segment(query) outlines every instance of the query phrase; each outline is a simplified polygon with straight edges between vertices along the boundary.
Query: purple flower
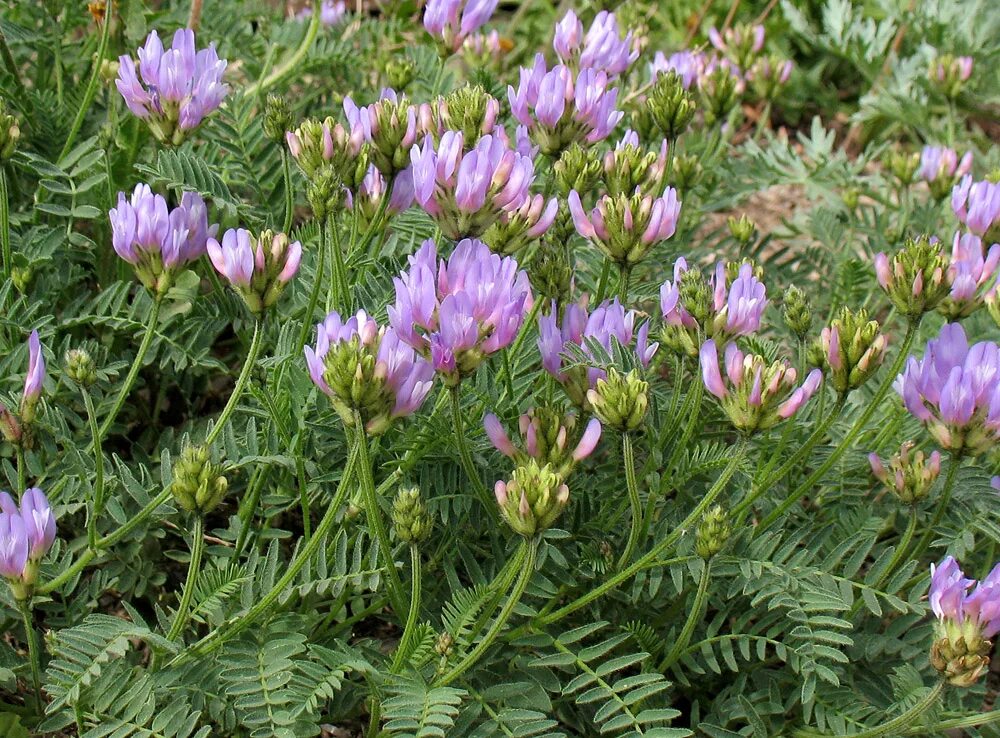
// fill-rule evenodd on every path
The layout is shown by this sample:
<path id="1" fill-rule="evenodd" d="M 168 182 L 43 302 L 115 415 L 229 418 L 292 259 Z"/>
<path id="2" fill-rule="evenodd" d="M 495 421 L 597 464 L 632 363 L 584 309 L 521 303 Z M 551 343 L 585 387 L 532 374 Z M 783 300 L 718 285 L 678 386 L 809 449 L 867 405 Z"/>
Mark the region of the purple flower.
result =
<path id="1" fill-rule="evenodd" d="M 917 176 L 929 183 L 941 179 L 952 181 L 957 177 L 962 177 L 970 172 L 972 164 L 972 152 L 968 152 L 959 159 L 957 152 L 947 147 L 925 146 L 922 151 Z"/>
<path id="2" fill-rule="evenodd" d="M 471 151 L 465 152 L 462 132 L 445 131 L 436 149 L 430 135 L 425 139 L 423 147 L 415 146 L 411 151 L 412 171 L 415 199 L 437 223 L 445 235 L 453 239 L 479 236 L 505 212 L 509 213 L 519 210 L 530 197 L 529 189 L 534 179 L 534 166 L 531 159 L 509 148 L 499 136 L 482 136 Z"/>
<path id="3" fill-rule="evenodd" d="M 508 86 L 508 96 L 513 116 L 527 128 L 529 134 L 546 155 L 556 155 L 573 142 L 595 143 L 608 137 L 623 116 L 623 112 L 615 109 L 618 92 L 617 88 L 610 88 L 607 72 L 591 69 L 582 69 L 575 77 L 569 67 L 557 64 L 551 71 L 547 71 L 544 56 L 537 54 L 533 68 L 521 68 L 518 89 Z"/>
<path id="4" fill-rule="evenodd" d="M 1000 491 L 1000 476 L 995 476 L 991 478 L 991 486 L 998 491 Z"/>
<path id="5" fill-rule="evenodd" d="M 346 13 L 346 3 L 342 0 L 324 0 L 321 6 L 320 17 L 320 21 L 323 26 L 328 27 L 335 25 L 341 21 Z M 296 14 L 296 19 L 302 20 L 311 18 L 313 10 L 311 5 L 307 5 Z"/>
<path id="6" fill-rule="evenodd" d="M 428 135 L 438 136 L 440 132 L 433 107 L 428 103 L 413 105 L 405 95 L 397 94 L 392 88 L 382 88 L 378 101 L 366 106 L 359 106 L 349 97 L 345 97 L 343 107 L 350 129 L 351 141 L 370 143 L 372 159 L 379 171 L 385 176 L 390 178 L 410 166 L 410 150 Z"/>
<path id="7" fill-rule="evenodd" d="M 572 345 L 579 347 L 585 354 L 592 357 L 588 341 L 595 341 L 610 354 L 614 340 L 625 348 L 634 346 L 637 361 L 646 368 L 659 347 L 658 343 L 648 343 L 649 323 L 643 323 L 636 331 L 635 326 L 638 315 L 634 310 L 626 311 L 617 298 L 610 302 L 604 302 L 589 315 L 584 305 L 573 303 L 566 305 L 560 327 L 554 306 L 551 315 L 540 315 L 538 347 L 541 354 L 543 368 L 561 383 L 572 401 L 581 407 L 588 407 L 586 392 L 596 386 L 597 380 L 606 378 L 607 371 L 596 362 L 588 366 L 564 366 L 563 356 Z"/>
<path id="8" fill-rule="evenodd" d="M 820 386 L 823 376 L 819 369 L 812 370 L 802 384 L 796 388 L 797 371 L 784 361 L 767 362 L 762 356 L 743 353 L 734 342 L 726 346 L 724 359 L 725 379 L 721 371 L 716 342 L 710 339 L 703 344 L 700 351 L 700 365 L 705 388 L 720 401 L 722 408 L 736 428 L 745 433 L 766 430 L 782 420 L 790 418 L 807 402 Z"/>
<path id="9" fill-rule="evenodd" d="M 141 119 L 147 120 L 154 135 L 162 142 L 179 144 L 187 132 L 197 127 L 205 117 L 219 107 L 230 89 L 221 81 L 227 65 L 226 60 L 220 60 L 213 45 L 196 52 L 194 31 L 180 28 L 174 35 L 171 48 L 165 50 L 155 30 L 150 33 L 144 46 L 138 50 L 139 65 L 137 74 L 135 63 L 129 55 L 122 55 L 119 59 L 120 66 L 116 86 L 130 110 Z"/>
<path id="10" fill-rule="evenodd" d="M 46 554 L 54 541 L 56 534 L 56 525 L 55 518 L 46 496 L 40 488 L 28 488 L 24 493 L 21 500 L 20 511 L 29 545 L 29 560 L 38 561 Z"/>
<path id="11" fill-rule="evenodd" d="M 890 458 L 888 470 L 876 453 L 869 453 L 868 459 L 874 476 L 878 479 L 905 504 L 913 504 L 925 498 L 939 475 L 941 468 L 941 453 L 935 449 L 928 457 L 921 451 L 911 453 L 915 444 L 912 440 L 903 443 L 899 452 Z"/>
<path id="12" fill-rule="evenodd" d="M 983 237 L 995 224 L 1000 223 L 1000 183 L 994 183 L 986 180 L 973 183 L 971 175 L 965 174 L 952 191 L 952 208 L 957 218 L 973 233 Z"/>
<path id="13" fill-rule="evenodd" d="M 638 57 L 639 51 L 633 44 L 631 30 L 622 38 L 615 14 L 604 10 L 599 12 L 585 36 L 583 32 L 583 25 L 571 9 L 556 26 L 553 46 L 561 62 L 577 69 L 590 68 L 606 72 L 609 77 L 616 77 L 625 72 Z"/>
<path id="14" fill-rule="evenodd" d="M 0 575 L 11 580 L 21 580 L 28 560 L 29 544 L 27 534 L 23 520 L 17 512 L 11 513 L 5 511 L 0 513 Z"/>
<path id="15" fill-rule="evenodd" d="M 299 241 L 290 242 L 287 235 L 264 230 L 257 239 L 244 229 L 229 229 L 224 234 L 221 243 L 213 238 L 208 238 L 207 249 L 211 261 L 216 270 L 231 283 L 253 313 L 259 314 L 276 303 L 286 285 L 297 273 L 301 259 L 302 247 Z"/>
<path id="16" fill-rule="evenodd" d="M 37 576 L 37 565 L 51 547 L 56 535 L 56 524 L 54 515 L 45 494 L 39 488 L 29 488 L 23 494 L 19 508 L 7 492 L 0 492 L 0 575 L 23 584 L 33 584 Z"/>
<path id="17" fill-rule="evenodd" d="M 765 38 L 765 28 L 761 25 L 747 26 L 743 25 L 726 29 L 722 34 L 714 27 L 709 30 L 708 35 L 710 43 L 720 52 L 737 64 L 741 70 L 746 70 L 750 67 L 753 57 L 763 49 Z"/>
<path id="18" fill-rule="evenodd" d="M 969 346 L 964 329 L 957 322 L 943 326 L 938 338 L 928 342 L 924 355 L 920 360 L 910 356 L 903 372 L 896 379 L 894 385 L 908 411 L 927 426 L 930 433 L 942 447 L 956 452 L 965 451 L 975 455 L 985 451 L 1000 440 L 1000 348 L 995 343 L 986 341 Z"/>
<path id="19" fill-rule="evenodd" d="M 169 287 L 174 272 L 205 253 L 208 238 L 215 235 L 218 225 L 208 226 L 207 206 L 198 194 L 189 191 L 183 194 L 179 205 L 172 210 L 168 210 L 166 199 L 153 193 L 147 184 L 138 184 L 127 201 L 124 193 L 119 192 L 117 207 L 109 210 L 113 247 L 118 255 L 133 266 L 139 279 L 151 290 L 162 293 Z"/>
<path id="20" fill-rule="evenodd" d="M 381 327 L 362 310 L 355 315 L 344 321 L 337 312 L 331 312 L 323 322 L 317 325 L 317 342 L 315 347 L 304 347 L 305 357 L 311 379 L 329 398 L 348 426 L 353 424 L 355 411 L 360 413 L 365 430 L 373 436 L 385 431 L 393 420 L 413 414 L 422 405 L 432 387 L 433 369 L 427 361 L 401 340 L 393 327 Z"/>
<path id="21" fill-rule="evenodd" d="M 684 89 L 689 89 L 697 85 L 705 71 L 707 60 L 706 54 L 699 51 L 683 50 L 666 57 L 662 51 L 657 51 L 649 67 L 654 78 L 671 71 L 677 74 Z"/>
<path id="22" fill-rule="evenodd" d="M 951 290 L 949 296 L 938 308 L 951 319 L 955 319 L 968 316 L 982 305 L 985 291 L 997 282 L 995 278 L 1000 260 L 1000 245 L 993 244 L 984 257 L 982 239 L 971 233 L 960 234 L 956 232 L 954 238 L 949 273 L 951 280 Z"/>
<path id="23" fill-rule="evenodd" d="M 46 369 L 39 337 L 37 330 L 33 330 L 30 335 L 28 343 L 29 351 L 29 362 L 22 397 L 22 402 L 36 402 L 41 394 Z"/>
<path id="24" fill-rule="evenodd" d="M 546 201 L 544 195 L 536 194 L 525 199 L 521 207 L 511 212 L 505 211 L 501 213 L 499 219 L 483 234 L 482 239 L 494 252 L 503 255 L 512 255 L 543 235 L 553 223 L 558 212 L 558 200 L 554 197 Z"/>
<path id="25" fill-rule="evenodd" d="M 409 168 L 400 172 L 393 181 L 389 193 L 389 185 L 380 171 L 373 164 L 369 169 L 356 194 L 346 190 L 346 208 L 353 210 L 356 202 L 360 208 L 362 228 L 371 223 L 382 206 L 383 201 L 387 196 L 389 200 L 385 207 L 385 215 L 395 215 L 411 207 L 414 201 L 414 192 L 412 172 Z"/>
<path id="26" fill-rule="evenodd" d="M 620 194 L 616 196 L 605 195 L 599 199 L 595 208 L 588 214 L 583 208 L 580 196 L 575 190 L 570 191 L 567 201 L 577 233 L 595 244 L 610 258 L 622 266 L 631 266 L 642 260 L 652 246 L 674 235 L 680 214 L 681 204 L 673 187 L 667 187 L 661 197 L 644 196 L 638 188 L 631 196 Z"/>
<path id="27" fill-rule="evenodd" d="M 484 417 L 484 428 L 489 439 L 498 450 L 519 464 L 525 464 L 532 458 L 540 464 L 549 464 L 556 472 L 565 477 L 576 463 L 590 455 L 596 447 L 602 432 L 601 422 L 592 417 L 584 429 L 580 430 L 577 417 L 571 414 L 565 416 L 549 408 L 536 408 L 520 416 L 518 425 L 521 437 L 520 447 L 514 445 L 497 416 L 491 413 Z"/>
<path id="28" fill-rule="evenodd" d="M 478 30 L 490 19 L 498 4 L 498 0 L 428 0 L 425 8 L 423 22 L 425 29 L 440 42 L 442 48 L 449 52 L 455 52 L 462 46 L 465 39 Z"/>
<path id="29" fill-rule="evenodd" d="M 520 331 L 526 311 L 533 304 L 526 271 L 519 271 L 515 258 L 495 255 L 480 240 L 464 239 L 458 243 L 450 257 L 439 260 L 435 241 L 427 240 L 409 260 L 409 269 L 394 279 L 396 303 L 388 309 L 389 320 L 401 339 L 431 359 L 434 367 L 450 387 L 472 373 L 486 357 L 509 345 Z"/>

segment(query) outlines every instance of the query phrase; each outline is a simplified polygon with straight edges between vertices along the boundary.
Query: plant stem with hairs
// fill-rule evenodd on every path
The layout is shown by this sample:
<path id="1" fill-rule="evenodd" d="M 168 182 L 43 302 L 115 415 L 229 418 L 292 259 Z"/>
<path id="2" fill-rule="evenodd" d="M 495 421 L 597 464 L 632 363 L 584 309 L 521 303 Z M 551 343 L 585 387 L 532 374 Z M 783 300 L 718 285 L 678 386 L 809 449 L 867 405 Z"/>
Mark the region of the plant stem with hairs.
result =
<path id="1" fill-rule="evenodd" d="M 91 433 L 95 459 L 95 480 L 87 524 L 88 544 L 89 548 L 95 549 L 97 545 L 96 523 L 103 509 L 104 497 L 104 462 L 102 445 L 97 421 L 96 410 L 90 392 L 82 386 L 81 391 L 86 409 Z"/>
<path id="2" fill-rule="evenodd" d="M 920 717 L 938 703 L 944 691 L 946 683 L 940 680 L 923 698 L 902 714 L 876 727 L 858 732 L 842 735 L 838 738 L 887 738 L 891 736 L 896 736 L 910 728 Z M 800 729 L 795 732 L 795 738 L 824 738 L 827 734 L 814 731 L 810 729 Z"/>
<path id="3" fill-rule="evenodd" d="M 110 0 L 106 5 L 106 9 L 102 31 L 96 56 L 94 60 L 90 78 L 86 87 L 78 110 L 72 124 L 68 135 L 56 162 L 62 161 L 69 152 L 73 145 L 96 93 L 101 67 L 104 60 L 108 45 L 114 5 Z"/>
<path id="4" fill-rule="evenodd" d="M 666 673 L 669 668 L 674 665 L 686 648 L 701 617 L 707 595 L 711 572 L 711 559 L 704 562 L 694 601 L 691 606 L 686 620 L 681 631 L 670 650 L 661 662 L 657 670 L 662 673 Z"/>
<path id="5" fill-rule="evenodd" d="M 491 517 L 495 522 L 499 520 L 499 515 L 493 497 L 486 489 L 477 471 L 467 444 L 465 436 L 464 424 L 461 409 L 460 383 L 448 389 L 451 395 L 452 417 L 456 441 L 462 466 L 477 495 Z"/>
<path id="6" fill-rule="evenodd" d="M 619 569 L 626 565 L 631 559 L 639 539 L 643 521 L 642 506 L 636 477 L 633 442 L 631 434 L 627 431 L 622 434 L 622 444 L 623 462 L 625 469 L 626 484 L 631 508 L 631 527 L 626 546 L 619 559 L 617 565 Z"/>
<path id="7" fill-rule="evenodd" d="M 41 690 L 41 676 L 39 648 L 33 623 L 31 603 L 29 598 L 17 599 L 17 605 L 22 618 L 27 644 L 33 689 L 38 705 L 43 706 Z"/>
<path id="8" fill-rule="evenodd" d="M 402 635 L 395 652 L 390 670 L 395 673 L 400 669 L 408 652 L 413 633 L 418 621 L 421 597 L 421 563 L 419 547 L 411 542 L 410 547 L 411 571 L 411 594 L 408 614 Z"/>
<path id="9" fill-rule="evenodd" d="M 245 390 L 251 374 L 259 356 L 262 344 L 263 332 L 263 320 L 258 318 L 255 322 L 254 333 L 248 353 L 235 386 L 222 412 L 205 439 L 205 445 L 210 446 L 222 432 Z"/>
<path id="10" fill-rule="evenodd" d="M 190 608 L 200 569 L 204 546 L 204 517 L 200 514 L 195 514 L 192 530 L 192 537 L 190 557 L 188 570 L 177 611 L 167 636 L 168 640 L 173 641 L 177 639 L 183 631 L 190 615 Z"/>

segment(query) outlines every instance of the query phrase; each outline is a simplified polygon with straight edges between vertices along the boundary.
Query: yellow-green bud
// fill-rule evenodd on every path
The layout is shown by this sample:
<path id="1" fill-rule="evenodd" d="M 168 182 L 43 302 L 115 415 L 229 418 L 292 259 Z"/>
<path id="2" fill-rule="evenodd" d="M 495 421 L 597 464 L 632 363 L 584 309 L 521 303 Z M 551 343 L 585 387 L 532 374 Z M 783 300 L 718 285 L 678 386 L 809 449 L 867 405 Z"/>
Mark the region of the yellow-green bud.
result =
<path id="1" fill-rule="evenodd" d="M 919 152 L 907 153 L 900 151 L 893 151 L 886 155 L 884 162 L 886 167 L 902 186 L 909 186 L 914 182 L 915 176 L 920 164 L 920 156 Z"/>
<path id="2" fill-rule="evenodd" d="M 287 131 L 291 130 L 293 122 L 287 99 L 280 95 L 272 93 L 267 96 L 264 107 L 263 128 L 266 138 L 278 144 L 284 144 Z"/>
<path id="3" fill-rule="evenodd" d="M 23 294 L 27 292 L 33 278 L 33 270 L 29 267 L 19 267 L 15 266 L 11 271 L 11 280 L 18 291 Z"/>
<path id="4" fill-rule="evenodd" d="M 697 155 L 691 154 L 684 154 L 675 157 L 673 161 L 672 174 L 674 180 L 674 184 L 679 193 L 683 194 L 688 192 L 700 182 L 704 172 Z"/>
<path id="5" fill-rule="evenodd" d="M 603 170 L 602 162 L 596 152 L 595 147 L 582 148 L 578 143 L 573 143 L 563 152 L 553 166 L 556 185 L 561 195 L 565 198 L 571 190 L 575 190 L 579 193 L 588 193 L 593 192 L 601 178 Z"/>
<path id="6" fill-rule="evenodd" d="M 824 327 L 818 342 L 821 349 L 819 356 L 821 366 L 835 390 L 841 394 L 857 388 L 867 381 L 882 364 L 887 346 L 887 341 L 877 321 L 868 319 L 868 313 L 863 308 L 855 312 L 845 306 L 828 327 Z"/>
<path id="7" fill-rule="evenodd" d="M 498 481 L 495 486 L 495 494 L 502 516 L 515 532 L 529 538 L 550 527 L 569 501 L 569 490 L 562 476 L 555 471 L 550 464 L 541 465 L 534 459 L 529 459 L 526 463 L 516 467 L 509 482 Z"/>
<path id="8" fill-rule="evenodd" d="M 874 261 L 877 280 L 899 312 L 908 318 L 914 319 L 936 308 L 950 293 L 952 280 L 949 259 L 943 250 L 940 242 L 931 242 L 926 235 L 915 239 L 908 239 L 902 248 L 890 257 L 883 253 L 877 254 Z"/>
<path id="9" fill-rule="evenodd" d="M 723 549 L 729 538 L 731 530 L 726 513 L 721 506 L 716 505 L 705 513 L 696 530 L 695 546 L 697 555 L 703 559 L 707 560 L 713 557 Z"/>
<path id="10" fill-rule="evenodd" d="M 812 322 L 812 315 L 805 294 L 799 287 L 793 285 L 785 292 L 783 311 L 782 315 L 785 324 L 800 341 L 805 339 L 811 328 Z"/>
<path id="11" fill-rule="evenodd" d="M 416 72 L 416 66 L 412 60 L 404 58 L 397 58 L 395 57 L 386 62 L 384 71 L 388 86 L 398 92 L 402 92 L 414 79 Z"/>
<path id="12" fill-rule="evenodd" d="M 170 487 L 170 492 L 178 504 L 187 511 L 200 514 L 208 514 L 222 501 L 228 486 L 227 479 L 222 474 L 222 466 L 212 461 L 209 449 L 203 446 L 185 445 L 173 467 L 173 477 Z"/>
<path id="13" fill-rule="evenodd" d="M 741 246 L 745 246 L 749 244 L 755 239 L 757 231 L 756 223 L 743 213 L 738 219 L 732 216 L 728 217 L 727 222 L 728 230 L 733 237 Z"/>
<path id="14" fill-rule="evenodd" d="M 558 305 L 562 305 L 570 299 L 573 275 L 572 262 L 567 248 L 568 236 L 564 239 L 550 238 L 548 234 L 536 250 L 531 262 L 529 277 L 532 286 L 541 298 L 547 303 L 554 299 Z M 557 222 L 561 219 L 565 207 L 561 206 Z"/>
<path id="15" fill-rule="evenodd" d="M 614 368 L 610 368 L 606 378 L 598 379 L 595 387 L 587 392 L 587 398 L 593 409 L 594 413 L 603 424 L 622 432 L 634 431 L 641 427 L 648 410 L 648 383 L 642 379 L 638 370 L 632 370 L 627 374 L 623 374 Z"/>
<path id="16" fill-rule="evenodd" d="M 484 88 L 478 85 L 466 85 L 455 90 L 439 101 L 439 116 L 443 129 L 463 132 L 463 140 L 468 147 L 472 147 L 482 136 L 492 133 L 495 127 L 500 110 L 500 102 L 488 94 Z"/>
<path id="17" fill-rule="evenodd" d="M 94 384 L 97 379 L 96 365 L 90 354 L 84 349 L 71 349 L 65 353 L 65 370 L 68 377 L 77 384 L 83 387 L 88 387 Z"/>
<path id="18" fill-rule="evenodd" d="M 16 148 L 20 135 L 20 129 L 16 118 L 6 112 L 6 106 L 0 100 L 0 161 L 5 161 L 11 158 Z"/>
<path id="19" fill-rule="evenodd" d="M 316 171 L 307 186 L 306 194 L 314 215 L 317 219 L 322 220 L 330 213 L 335 212 L 342 201 L 343 196 L 342 179 L 330 168 L 323 168 Z"/>
<path id="20" fill-rule="evenodd" d="M 433 527 L 433 521 L 423 502 L 418 487 L 400 489 L 393 503 L 392 516 L 393 528 L 398 538 L 404 542 L 416 545 L 422 543 L 431 534 Z"/>
<path id="21" fill-rule="evenodd" d="M 691 94 L 684 88 L 680 76 L 673 71 L 658 75 L 646 100 L 646 110 L 652 122 L 669 142 L 673 142 L 686 130 L 693 118 L 697 107 Z"/>

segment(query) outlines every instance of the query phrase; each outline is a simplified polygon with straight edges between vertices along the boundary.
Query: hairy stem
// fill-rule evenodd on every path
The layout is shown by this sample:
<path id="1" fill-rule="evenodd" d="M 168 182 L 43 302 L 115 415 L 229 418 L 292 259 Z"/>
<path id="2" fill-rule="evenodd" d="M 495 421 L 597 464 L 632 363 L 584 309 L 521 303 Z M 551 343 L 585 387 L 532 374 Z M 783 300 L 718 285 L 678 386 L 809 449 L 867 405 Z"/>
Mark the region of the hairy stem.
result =
<path id="1" fill-rule="evenodd" d="M 683 627 L 674 644 L 661 662 L 658 671 L 665 673 L 678 659 L 686 648 L 701 617 L 707 595 L 711 572 L 711 560 L 704 562 L 696 594 Z"/>
<path id="2" fill-rule="evenodd" d="M 256 363 L 261 349 L 263 334 L 263 320 L 258 318 L 255 322 L 253 338 L 246 358 L 233 390 L 222 412 L 205 439 L 205 445 L 209 446 L 214 442 L 225 427 L 245 390 L 251 374 Z"/>
<path id="3" fill-rule="evenodd" d="M 407 654 L 410 642 L 413 637 L 413 632 L 418 622 L 421 596 L 421 562 L 419 548 L 416 544 L 410 543 L 411 571 L 411 594 L 408 614 L 403 633 L 395 652 L 391 667 L 391 672 L 396 672 L 400 669 Z"/>
<path id="4" fill-rule="evenodd" d="M 17 486 L 18 484 L 17 494 L 22 496 L 26 487 L 26 464 L 23 444 L 19 442 L 15 445 L 15 449 L 17 472 Z"/>
<path id="5" fill-rule="evenodd" d="M 321 236 L 321 241 L 318 253 L 315 275 L 306 310 L 295 353 L 296 357 L 301 356 L 310 331 L 313 326 L 314 315 L 326 269 L 325 261 L 326 249 Z"/>
<path id="6" fill-rule="evenodd" d="M 4 282 L 11 278 L 13 267 L 13 257 L 10 236 L 9 205 L 9 195 L 6 171 L 4 167 L 0 164 L 0 258 L 2 258 L 2 275 Z"/>
<path id="7" fill-rule="evenodd" d="M 642 508 L 636 476 L 633 444 L 631 434 L 627 431 L 622 434 L 622 444 L 623 462 L 625 469 L 626 486 L 628 492 L 631 510 L 631 527 L 626 546 L 618 561 L 617 568 L 623 568 L 631 559 L 639 539 L 642 526 Z"/>
<path id="8" fill-rule="evenodd" d="M 290 160 L 290 154 L 286 146 L 281 146 L 282 169 L 283 173 L 284 189 L 284 211 L 282 232 L 288 233 L 292 223 L 294 207 L 294 192 L 292 184 Z"/>
<path id="9" fill-rule="evenodd" d="M 33 688 L 37 702 L 40 708 L 43 704 L 41 691 L 40 660 L 40 654 L 33 623 L 31 603 L 29 598 L 17 599 L 17 604 L 22 617 L 27 645 Z"/>
<path id="10" fill-rule="evenodd" d="M 105 14 L 102 32 L 96 56 L 93 65 L 91 75 L 69 133 L 57 160 L 57 163 L 61 161 L 71 149 L 73 145 L 95 96 L 101 67 L 107 50 L 112 22 L 113 3 L 108 2 L 105 7 Z"/>
<path id="11" fill-rule="evenodd" d="M 91 433 L 95 459 L 95 479 L 88 519 L 87 531 L 88 535 L 88 544 L 91 549 L 95 549 L 97 545 L 96 523 L 103 509 L 104 497 L 104 463 L 102 446 L 95 408 L 90 392 L 85 388 L 81 388 L 81 393 L 85 404 Z"/>
<path id="12" fill-rule="evenodd" d="M 603 301 L 606 294 L 607 286 L 610 276 L 611 265 L 612 265 L 611 259 L 606 257 L 603 262 L 602 269 L 597 286 L 595 303 L 599 305 Z"/>
<path id="13" fill-rule="evenodd" d="M 318 33 L 321 23 L 322 0 L 312 0 L 312 14 L 305 34 L 299 46 L 282 64 L 277 67 L 266 77 L 258 81 L 247 90 L 247 96 L 252 97 L 262 94 L 294 72 L 306 56 Z"/>
<path id="14" fill-rule="evenodd" d="M 476 494 L 493 520 L 498 520 L 498 514 L 493 498 L 486 489 L 479 475 L 466 442 L 463 419 L 461 408 L 460 385 L 449 388 L 451 396 L 452 416 L 456 441 L 462 465 L 466 474 L 473 486 Z"/>
<path id="15" fill-rule="evenodd" d="M 911 557 L 917 559 L 923 556 L 929 546 L 935 532 L 949 506 L 962 457 L 961 453 L 952 454 L 949 464 L 949 468 L 940 495 L 940 501 L 930 522 L 915 547 Z"/>
<path id="16" fill-rule="evenodd" d="M 327 292 L 326 301 L 326 311 L 329 312 L 334 306 L 340 311 L 350 311 L 350 288 L 348 284 L 347 273 L 338 229 L 332 214 L 324 220 L 323 233 L 325 246 L 330 252 L 330 259 L 333 266 L 333 278 Z"/>
<path id="17" fill-rule="evenodd" d="M 936 705 L 940 699 L 945 687 L 945 681 L 940 681 L 930 690 L 926 696 L 901 715 L 876 727 L 866 730 L 841 736 L 838 738 L 880 738 L 884 736 L 894 736 L 909 728 L 926 712 Z M 827 734 L 805 729 L 801 729 L 795 732 L 796 738 L 821 738 Z"/>
<path id="18" fill-rule="evenodd" d="M 204 519 L 202 515 L 196 514 L 192 528 L 192 537 L 190 558 L 188 570 L 177 611 L 167 636 L 168 641 L 174 641 L 180 636 L 189 618 L 191 603 L 199 574 L 204 547 Z"/>

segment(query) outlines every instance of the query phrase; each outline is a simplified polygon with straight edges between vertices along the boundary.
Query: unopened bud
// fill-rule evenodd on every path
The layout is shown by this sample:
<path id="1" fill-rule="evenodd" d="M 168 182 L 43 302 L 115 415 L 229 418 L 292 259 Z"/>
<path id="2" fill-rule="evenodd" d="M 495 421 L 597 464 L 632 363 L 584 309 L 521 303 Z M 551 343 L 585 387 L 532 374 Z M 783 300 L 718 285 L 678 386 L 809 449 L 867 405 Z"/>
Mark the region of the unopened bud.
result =
<path id="1" fill-rule="evenodd" d="M 264 107 L 263 128 L 266 137 L 274 143 L 281 144 L 285 141 L 287 132 L 292 128 L 293 121 L 287 100 L 281 95 L 272 93 L 267 96 Z"/>
<path id="2" fill-rule="evenodd" d="M 727 219 L 727 225 L 730 233 L 737 242 L 743 247 L 748 245 L 756 238 L 757 227 L 755 222 L 749 218 L 746 214 L 742 214 L 739 219 L 731 216 Z"/>
<path id="3" fill-rule="evenodd" d="M 227 478 L 222 475 L 221 465 L 212 462 L 209 448 L 202 446 L 186 445 L 173 467 L 173 477 L 170 487 L 170 492 L 179 505 L 187 511 L 200 514 L 208 514 L 222 501 L 228 486 Z"/>
<path id="4" fill-rule="evenodd" d="M 704 171 L 699 159 L 696 154 L 684 154 L 675 157 L 673 161 L 672 170 L 672 174 L 675 184 L 675 186 L 679 193 L 687 193 L 692 189 L 701 181 Z"/>
<path id="5" fill-rule="evenodd" d="M 433 521 L 423 502 L 418 487 L 400 489 L 393 503 L 392 516 L 393 529 L 400 540 L 407 543 L 418 545 L 428 538 L 433 528 Z"/>
<path id="6" fill-rule="evenodd" d="M 641 427 L 648 410 L 648 383 L 642 379 L 640 373 L 635 369 L 624 375 L 615 368 L 608 370 L 607 378 L 598 379 L 594 388 L 588 391 L 587 398 L 593 409 L 595 416 L 604 424 L 621 432 L 635 431 Z"/>
<path id="7" fill-rule="evenodd" d="M 812 321 L 812 316 L 805 293 L 798 287 L 793 285 L 785 292 L 783 311 L 782 316 L 785 324 L 800 341 L 804 340 L 811 329 Z"/>
<path id="8" fill-rule="evenodd" d="M 16 118 L 12 115 L 7 113 L 5 104 L 0 99 L 0 162 L 10 159 L 16 149 L 17 144 L 20 137 L 20 129 Z"/>
<path id="9" fill-rule="evenodd" d="M 71 380 L 82 387 L 89 387 L 95 383 L 97 379 L 96 365 L 90 354 L 84 349 L 71 349 L 65 353 L 65 372 Z"/>
<path id="10" fill-rule="evenodd" d="M 389 87 L 397 91 L 402 92 L 411 83 L 415 76 L 416 72 L 416 66 L 411 59 L 394 57 L 387 62 L 385 66 L 385 76 Z"/>
<path id="11" fill-rule="evenodd" d="M 595 189 L 602 176 L 602 161 L 597 155 L 594 147 L 583 148 L 577 143 L 573 143 L 562 153 L 554 165 L 555 181 L 560 193 L 565 197 L 571 190 L 575 190 L 579 193 L 590 193 Z"/>
<path id="12" fill-rule="evenodd" d="M 904 504 L 914 504 L 926 498 L 941 471 L 941 453 L 935 449 L 928 457 L 921 450 L 913 454 L 914 441 L 908 441 L 903 443 L 899 452 L 889 459 L 888 469 L 876 453 L 869 454 L 869 462 L 874 476 L 880 481 Z"/>
<path id="13" fill-rule="evenodd" d="M 722 507 L 717 505 L 707 511 L 696 529 L 695 547 L 697 555 L 703 559 L 707 560 L 713 557 L 723 549 L 729 538 L 731 531 L 727 516 Z"/>
<path id="14" fill-rule="evenodd" d="M 657 76 L 646 102 L 646 110 L 652 122 L 669 142 L 675 141 L 687 128 L 694 116 L 697 107 L 692 96 L 684 87 L 681 77 L 672 70 Z"/>

